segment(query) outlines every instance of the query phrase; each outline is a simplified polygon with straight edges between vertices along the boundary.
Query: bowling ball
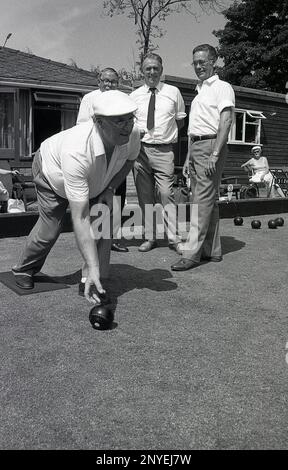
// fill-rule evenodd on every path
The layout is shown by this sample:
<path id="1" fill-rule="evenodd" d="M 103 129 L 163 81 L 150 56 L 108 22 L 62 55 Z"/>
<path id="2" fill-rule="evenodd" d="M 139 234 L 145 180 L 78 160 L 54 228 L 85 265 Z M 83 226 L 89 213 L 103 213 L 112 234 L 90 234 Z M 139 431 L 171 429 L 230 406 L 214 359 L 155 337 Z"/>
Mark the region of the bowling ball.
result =
<path id="1" fill-rule="evenodd" d="M 276 224 L 275 220 L 272 219 L 268 221 L 268 227 L 271 229 L 275 229 L 277 228 L 277 224 Z"/>
<path id="2" fill-rule="evenodd" d="M 279 226 L 283 226 L 284 224 L 284 219 L 281 217 L 279 217 L 275 219 L 276 225 Z"/>
<path id="3" fill-rule="evenodd" d="M 91 310 L 89 314 L 89 320 L 91 324 L 94 329 L 105 330 L 110 329 L 112 325 L 114 318 L 114 316 L 112 310 L 107 307 L 103 305 L 95 305 Z"/>
<path id="4" fill-rule="evenodd" d="M 255 229 L 260 229 L 261 227 L 261 221 L 257 220 L 252 220 L 251 225 L 252 228 Z"/>
<path id="5" fill-rule="evenodd" d="M 234 218 L 234 224 L 238 226 L 241 226 L 243 223 L 243 218 L 240 216 L 238 216 Z"/>

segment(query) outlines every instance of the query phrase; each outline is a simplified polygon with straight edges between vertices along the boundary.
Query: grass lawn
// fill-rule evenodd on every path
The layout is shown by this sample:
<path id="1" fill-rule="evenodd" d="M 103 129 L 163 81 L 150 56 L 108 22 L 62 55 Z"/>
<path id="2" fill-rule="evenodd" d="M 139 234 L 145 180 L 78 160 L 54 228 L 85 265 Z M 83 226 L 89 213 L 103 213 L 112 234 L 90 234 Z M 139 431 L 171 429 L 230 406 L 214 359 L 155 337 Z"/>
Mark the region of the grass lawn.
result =
<path id="1" fill-rule="evenodd" d="M 128 242 L 129 253 L 112 253 L 109 287 L 115 307 L 115 328 L 109 331 L 95 331 L 88 321 L 90 304 L 78 295 L 79 269 L 82 263 L 72 233 L 61 234 L 42 271 L 69 284 L 69 289 L 19 296 L 0 283 L 1 311 L 0 426 L 0 448 L 6 449 L 287 449 L 288 435 L 288 363 L 284 360 L 288 352 L 287 296 L 287 260 L 288 216 L 284 213 L 285 225 L 275 230 L 268 229 L 267 222 L 273 216 L 259 216 L 263 227 L 259 230 L 251 230 L 251 218 L 245 218 L 243 227 L 235 227 L 232 219 L 222 219 L 221 225 L 224 259 L 222 263 L 206 263 L 195 269 L 179 273 L 169 270 L 178 257 L 162 242 L 159 247 L 147 253 L 138 252 L 139 241 Z M 7 271 L 17 261 L 26 237 L 0 239 L 1 271 Z"/>

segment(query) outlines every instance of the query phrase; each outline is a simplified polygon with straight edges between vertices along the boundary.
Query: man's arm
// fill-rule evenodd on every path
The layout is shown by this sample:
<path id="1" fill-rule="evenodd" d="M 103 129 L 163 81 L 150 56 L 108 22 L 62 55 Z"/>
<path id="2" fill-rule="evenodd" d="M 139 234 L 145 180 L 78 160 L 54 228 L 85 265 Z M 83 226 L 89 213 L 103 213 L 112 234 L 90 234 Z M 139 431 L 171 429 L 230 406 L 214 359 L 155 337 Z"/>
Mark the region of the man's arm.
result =
<path id="1" fill-rule="evenodd" d="M 90 292 L 91 287 L 96 286 L 97 292 L 101 293 L 105 292 L 101 284 L 100 280 L 99 263 L 98 254 L 94 239 L 91 237 L 90 228 L 89 201 L 73 201 L 69 200 L 74 230 L 75 235 L 78 247 L 83 257 L 87 264 L 88 270 L 88 277 L 85 286 L 85 298 L 91 303 L 100 303 L 100 299 L 95 292 Z"/>
<path id="2" fill-rule="evenodd" d="M 189 170 L 190 154 L 191 140 L 189 134 L 188 137 L 188 148 L 186 158 L 183 167 L 182 172 L 183 176 L 187 178 L 189 174 Z"/>
<path id="3" fill-rule="evenodd" d="M 218 129 L 217 136 L 213 151 L 208 161 L 205 171 L 207 175 L 213 175 L 216 171 L 216 164 L 219 158 L 219 155 L 223 146 L 227 143 L 228 137 L 232 122 L 233 116 L 233 108 L 224 108 L 221 113 L 220 116 L 219 128 Z"/>

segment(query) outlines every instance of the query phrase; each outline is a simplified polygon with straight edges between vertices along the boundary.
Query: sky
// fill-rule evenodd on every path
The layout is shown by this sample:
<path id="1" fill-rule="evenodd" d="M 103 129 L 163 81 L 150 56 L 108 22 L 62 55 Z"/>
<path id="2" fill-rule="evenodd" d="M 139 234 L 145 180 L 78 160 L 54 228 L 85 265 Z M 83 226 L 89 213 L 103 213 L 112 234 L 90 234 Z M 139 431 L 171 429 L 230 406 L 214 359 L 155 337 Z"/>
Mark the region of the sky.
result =
<path id="1" fill-rule="evenodd" d="M 79 67 L 89 70 L 94 66 L 111 66 L 118 70 L 122 68 L 133 70 L 133 64 L 138 55 L 134 21 L 123 15 L 110 18 L 103 14 L 103 0 L 0 0 L 0 43 L 2 47 L 9 32 L 12 34 L 5 46 L 30 53 L 53 60 L 70 64 L 72 59 Z M 159 48 L 157 52 L 163 57 L 164 74 L 191 78 L 195 77 L 191 64 L 192 58 L 192 50 L 197 44 L 206 43 L 217 46 L 218 41 L 211 31 L 224 28 L 225 22 L 224 15 L 215 13 L 203 14 L 198 8 L 198 16 L 197 20 L 187 13 L 175 14 L 169 17 L 163 25 L 167 31 L 164 37 L 157 41 Z M 226 5 L 232 4 L 232 0 L 223 0 Z"/>

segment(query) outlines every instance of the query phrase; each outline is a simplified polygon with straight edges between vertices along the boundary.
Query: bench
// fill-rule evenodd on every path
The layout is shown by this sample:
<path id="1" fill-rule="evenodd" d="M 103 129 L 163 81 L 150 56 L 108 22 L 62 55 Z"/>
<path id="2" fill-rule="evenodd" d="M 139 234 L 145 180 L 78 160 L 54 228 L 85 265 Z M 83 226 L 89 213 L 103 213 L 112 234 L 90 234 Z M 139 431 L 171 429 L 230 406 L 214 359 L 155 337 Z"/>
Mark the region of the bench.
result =
<path id="1" fill-rule="evenodd" d="M 34 185 L 31 164 L 31 162 L 15 163 L 10 163 L 6 160 L 0 160 L 0 168 L 8 170 L 18 170 L 20 174 L 15 176 L 10 174 L 1 176 L 1 181 L 2 179 L 4 185 L 7 189 L 9 194 L 9 198 L 14 198 L 23 200 L 26 212 L 29 204 L 33 203 L 37 200 L 35 184 Z"/>
<path id="2" fill-rule="evenodd" d="M 284 196 L 284 197 L 288 197 L 288 170 L 285 166 L 281 168 L 270 168 L 270 172 L 272 173 L 274 179 L 273 183 L 274 185 L 278 185 L 281 189 Z"/>
<path id="3" fill-rule="evenodd" d="M 239 176 L 235 175 L 227 176 L 223 175 L 221 179 L 220 190 L 220 197 L 227 196 L 230 189 L 236 199 L 243 199 L 254 198 L 259 197 L 259 189 L 258 185 L 249 182 L 248 176 Z"/>

